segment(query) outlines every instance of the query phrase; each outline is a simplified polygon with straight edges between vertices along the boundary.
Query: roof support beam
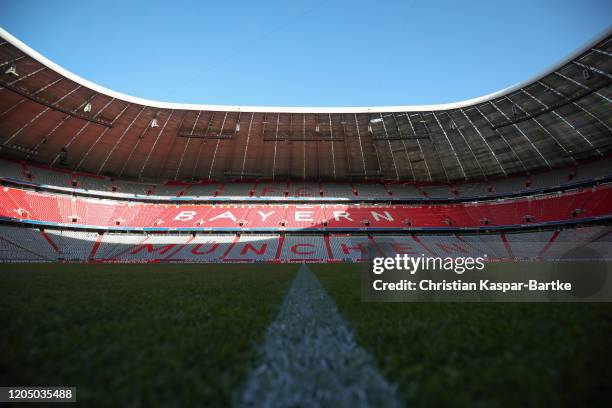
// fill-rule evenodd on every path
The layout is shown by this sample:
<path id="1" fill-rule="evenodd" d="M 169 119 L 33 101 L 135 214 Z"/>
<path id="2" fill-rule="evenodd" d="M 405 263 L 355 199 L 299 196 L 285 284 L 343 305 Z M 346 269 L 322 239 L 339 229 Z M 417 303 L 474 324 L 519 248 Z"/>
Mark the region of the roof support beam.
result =
<path id="1" fill-rule="evenodd" d="M 14 85 L 14 84 L 30 77 L 37 74 L 42 71 L 48 68 L 45 66 L 42 67 L 26 75 L 18 77 L 18 78 L 12 81 L 8 82 L 9 85 Z M 0 86 L 0 90 L 5 89 L 4 87 Z"/>
<path id="2" fill-rule="evenodd" d="M 145 137 L 151 126 L 145 126 L 138 136 L 136 143 L 132 147 L 128 156 L 127 159 L 123 160 L 120 171 L 118 173 L 118 177 L 122 177 L 127 166 L 127 165 L 131 163 L 133 156 L 141 142 Z M 157 110 L 153 116 L 155 119 L 159 114 L 160 110 Z"/>
<path id="3" fill-rule="evenodd" d="M 466 119 L 475 130 L 487 147 L 492 156 L 500 168 L 505 177 L 508 174 L 499 161 L 494 151 L 478 128 L 473 122 L 467 115 L 463 109 L 459 109 L 459 113 L 460 111 Z"/>
<path id="4" fill-rule="evenodd" d="M 142 106 L 140 110 L 130 123 L 122 133 L 118 140 L 115 143 L 100 166 L 96 174 L 99 175 L 102 171 L 111 156 L 119 144 L 123 139 L 123 138 L 145 109 L 147 107 L 143 106 Z"/>
<path id="5" fill-rule="evenodd" d="M 591 48 L 592 51 L 605 55 L 609 57 L 612 57 L 612 53 L 608 52 L 607 51 L 596 48 Z"/>
<path id="6" fill-rule="evenodd" d="M 455 129 L 459 135 L 460 135 L 464 142 L 467 146 L 470 152 L 473 159 L 481 173 L 481 175 L 486 179 L 487 175 L 475 154 L 472 148 L 472 147 L 465 136 L 461 130 L 459 126 L 455 125 Z M 452 118 L 451 114 L 451 111 L 446 111 L 448 112 L 445 112 L 450 121 L 457 122 Z"/>
<path id="7" fill-rule="evenodd" d="M 552 132 L 543 125 L 542 125 L 540 121 L 534 117 L 531 119 L 546 133 L 552 138 L 556 145 L 557 145 L 563 150 L 567 157 L 568 157 L 575 163 L 577 162 L 575 158 L 571 152 L 552 134 Z M 507 99 L 520 110 L 523 112 L 525 112 L 523 108 L 519 104 L 515 104 L 513 100 L 508 96 Z"/>
<path id="8" fill-rule="evenodd" d="M 55 110 L 78 118 L 84 120 L 103 126 L 109 127 L 113 126 L 110 122 L 82 114 L 74 110 L 69 110 L 58 105 L 58 104 L 63 98 L 54 102 L 50 102 L 46 100 L 9 83 L 0 80 L 0 85 L 6 89 L 18 94 L 32 101 L 47 107 L 47 108 Z M 79 84 L 76 89 L 82 88 Z"/>
<path id="9" fill-rule="evenodd" d="M 599 74 L 605 76 L 609 79 L 612 79 L 612 75 L 606 72 L 594 67 L 584 64 L 581 63 L 577 61 L 571 61 L 575 64 L 581 67 L 589 70 Z"/>
<path id="10" fill-rule="evenodd" d="M 415 179 L 414 171 L 412 166 L 412 162 L 410 161 L 408 152 L 408 148 L 406 144 L 406 140 L 405 141 L 404 138 L 401 139 L 404 153 L 406 157 L 406 160 L 408 163 L 411 175 L 413 180 Z M 400 129 L 400 127 L 396 116 L 394 112 L 392 114 L 396 128 L 397 128 L 398 134 L 401 134 Z"/>
<path id="11" fill-rule="evenodd" d="M 79 130 L 64 147 L 66 148 L 70 147 L 82 132 L 89 126 L 90 122 L 86 122 Z M 97 117 L 111 104 L 114 98 L 108 101 L 93 117 Z M 97 94 L 95 94 L 80 104 L 76 109 L 82 109 L 85 105 L 93 100 Z M 55 157 L 51 164 L 53 166 L 61 156 L 61 151 Z M 67 115 L 63 120 L 67 120 L 73 116 Z"/>
<path id="12" fill-rule="evenodd" d="M 563 96 L 565 100 L 545 107 L 529 114 L 524 110 L 521 109 L 525 114 L 512 120 L 508 120 L 494 125 L 494 129 L 496 129 L 512 125 L 529 120 L 533 118 L 573 103 L 577 106 L 575 102 L 606 86 L 605 85 L 594 89 L 590 89 L 585 92 L 581 92 L 571 97 L 567 97 Z M 539 84 L 548 89 L 554 91 L 551 87 L 538 80 Z"/>
<path id="13" fill-rule="evenodd" d="M 273 157 L 272 174 L 272 179 L 274 182 L 275 178 L 275 174 L 277 157 L 277 152 L 278 134 L 280 122 L 280 113 L 277 113 L 277 118 L 275 130 L 274 151 Z"/>
<path id="14" fill-rule="evenodd" d="M 330 135 L 331 153 L 332 157 L 333 173 L 333 179 L 336 180 L 336 167 L 335 156 L 333 138 L 333 128 L 332 124 L 331 113 L 328 113 L 329 124 L 330 130 Z"/>
<path id="15" fill-rule="evenodd" d="M 104 128 L 103 130 L 95 141 L 95 142 L 90 145 L 88 150 L 83 156 L 77 165 L 74 171 L 78 171 L 86 160 L 89 155 L 94 148 L 98 143 L 105 135 L 111 128 Z M 123 108 L 113 120 L 113 123 L 120 119 L 120 118 L 130 105 L 131 104 L 127 103 Z M 114 101 L 114 97 L 111 101 Z"/>
<path id="16" fill-rule="evenodd" d="M 155 148 L 168 123 L 172 117 L 174 113 L 174 110 L 171 110 L 169 115 L 164 124 L 161 128 L 147 156 L 146 157 L 144 162 L 139 173 L 139 179 L 142 179 L 143 172 L 146 167 Z"/>
<path id="17" fill-rule="evenodd" d="M 47 107 L 40 112 L 18 130 L 12 134 L 9 138 L 4 141 L 3 144 L 9 143 L 25 129 L 32 124 L 44 114 L 52 108 Z M 78 84 L 75 88 L 60 98 L 54 103 L 58 103 L 82 87 Z"/>
<path id="18" fill-rule="evenodd" d="M 425 154 L 420 143 L 419 138 L 415 138 L 416 141 L 420 152 L 423 159 L 427 174 L 428 178 L 428 181 L 433 181 L 429 167 L 429 166 L 426 159 Z M 407 112 L 406 117 L 411 127 L 413 133 L 416 137 L 416 132 L 409 114 Z M 415 179 L 416 181 L 416 176 Z"/>
<path id="19" fill-rule="evenodd" d="M 442 131 L 449 146 L 458 164 L 464 179 L 467 180 L 467 176 L 464 169 L 460 159 L 455 148 L 451 142 L 446 131 L 439 120 L 435 112 L 432 111 L 432 114 L 438 126 Z"/>
<path id="20" fill-rule="evenodd" d="M 592 88 L 589 87 L 571 78 L 566 76 L 559 72 L 555 71 L 554 74 L 563 78 L 574 84 L 590 91 Z M 607 97 L 599 92 L 595 92 L 595 94 L 603 99 L 608 103 L 612 103 L 612 100 Z"/>
<path id="21" fill-rule="evenodd" d="M 598 117 L 583 107 L 576 101 L 580 100 L 572 97 L 569 97 L 563 94 L 559 91 L 548 85 L 542 81 L 538 81 L 538 83 L 555 93 L 557 95 L 565 99 L 567 104 L 571 103 L 573 105 L 597 121 L 607 129 L 612 135 L 612 129 L 603 121 Z"/>
<path id="22" fill-rule="evenodd" d="M 27 98 L 19 101 L 6 110 L 1 113 L 0 114 L 0 118 L 9 113 L 27 101 L 29 100 Z M 54 81 L 44 86 L 31 94 L 36 95 L 41 92 L 56 84 L 62 80 L 62 78 L 59 78 Z"/>
<path id="23" fill-rule="evenodd" d="M 303 147 L 303 172 L 302 176 L 303 180 L 306 180 L 306 141 L 305 143 L 306 137 L 306 115 L 304 112 L 303 117 L 303 136 L 304 142 L 302 143 Z"/>
<path id="24" fill-rule="evenodd" d="M 450 183 L 450 178 L 447 171 L 443 161 L 442 160 L 440 156 L 434 141 L 431 137 L 431 133 L 422 112 L 419 112 L 419 116 L 424 127 L 425 127 L 426 131 L 429 136 L 429 141 L 434 154 L 438 160 L 445 176 L 447 182 Z"/>
<path id="25" fill-rule="evenodd" d="M 254 117 L 254 112 L 252 112 L 251 115 L 248 128 L 246 144 L 242 163 L 241 174 L 240 178 L 243 179 L 245 172 L 246 159 L 248 152 L 249 145 L 252 126 L 253 121 Z"/>
<path id="26" fill-rule="evenodd" d="M 546 165 L 550 168 L 551 168 L 551 166 L 549 162 L 535 145 L 527 136 L 523 131 L 517 124 L 513 124 L 513 126 L 525 139 L 530 144 L 533 149 L 544 161 Z M 509 121 L 509 119 L 507 115 L 500 109 L 498 107 L 493 101 L 489 101 L 489 105 L 490 103 L 505 119 Z"/>
<path id="27" fill-rule="evenodd" d="M 556 117 L 562 121 L 571 128 L 579 135 L 594 149 L 595 149 L 600 156 L 602 155 L 601 151 L 595 147 L 591 141 L 577 128 L 572 124 L 565 118 L 554 110 L 550 110 Z M 522 92 L 527 95 L 540 104 L 545 107 L 549 107 L 546 104 L 526 90 L 525 89 L 521 89 Z"/>
<path id="28" fill-rule="evenodd" d="M 0 62 L 0 67 L 2 67 L 9 64 L 13 63 L 22 59 L 25 58 L 25 55 L 21 55 L 21 56 L 14 58 L 10 60 L 5 61 L 1 63 Z"/>
<path id="29" fill-rule="evenodd" d="M 181 167 L 184 160 L 184 157 L 188 149 L 191 139 L 192 138 L 188 138 L 186 142 L 178 164 L 174 179 L 178 180 Z M 192 127 L 191 130 L 191 134 L 193 134 L 193 132 L 196 126 L 202 111 L 198 111 Z"/>
<path id="30" fill-rule="evenodd" d="M 400 178 L 392 148 L 387 129 L 382 113 L 380 113 L 380 117 L 384 132 L 387 139 L 387 143 L 389 148 L 389 151 L 391 156 L 392 162 L 396 177 L 396 180 L 399 182 Z"/>
<path id="31" fill-rule="evenodd" d="M 162 179 L 162 175 L 166 169 L 168 163 L 168 159 L 173 149 L 174 148 L 167 148 L 165 152 L 164 158 L 159 167 L 159 172 L 157 175 L 157 179 Z M 176 128 L 177 130 L 181 128 L 186 116 L 188 112 L 186 111 L 182 111 L 182 113 L 180 121 Z M 177 114 L 181 114 L 180 110 Z M 176 176 L 174 179 L 176 180 Z M 177 169 L 178 171 L 178 166 Z"/>
<path id="32" fill-rule="evenodd" d="M 213 155 L 209 169 L 208 178 L 209 180 L 212 179 L 212 175 L 216 158 L 216 157 L 221 140 L 222 139 L 218 139 L 216 143 L 215 149 Z M 212 125 L 214 116 L 214 112 L 213 112 L 210 119 L 206 130 L 205 137 L 208 136 L 209 131 Z M 222 126 L 220 127 L 224 128 L 226 120 L 227 120 L 228 112 L 225 112 L 224 115 L 222 122 Z M 201 153 L 202 145 L 201 145 L 200 149 L 200 153 Z M 199 155 L 198 160 L 199 162 L 200 157 Z M 240 118 L 240 113 L 239 116 Z"/>
<path id="33" fill-rule="evenodd" d="M 196 173 L 198 169 L 201 158 L 201 155 L 203 147 L 206 142 L 205 138 L 202 138 L 200 144 L 198 151 L 198 153 L 194 162 L 192 170 L 192 180 L 196 179 Z M 208 119 L 207 130 L 210 128 L 213 119 L 215 114 L 215 112 L 210 112 L 210 115 Z M 219 145 L 218 144 L 220 140 L 217 141 L 217 146 Z M 227 111 L 225 114 L 227 115 Z"/>
<path id="34" fill-rule="evenodd" d="M 527 168 L 521 158 L 514 149 L 504 136 L 499 130 L 495 129 L 494 130 L 500 137 L 516 158 L 521 165 L 524 171 L 527 171 Z M 486 115 L 482 113 L 482 111 L 477 107 L 479 106 L 474 106 L 474 108 L 488 123 L 491 127 L 493 130 L 493 126 L 491 122 Z"/>

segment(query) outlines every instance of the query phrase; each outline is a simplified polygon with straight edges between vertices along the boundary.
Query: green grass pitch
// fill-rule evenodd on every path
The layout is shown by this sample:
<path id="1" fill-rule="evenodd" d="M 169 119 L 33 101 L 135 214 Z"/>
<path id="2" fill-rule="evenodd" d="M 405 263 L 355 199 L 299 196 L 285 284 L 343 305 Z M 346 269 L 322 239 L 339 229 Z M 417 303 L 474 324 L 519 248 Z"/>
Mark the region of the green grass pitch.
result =
<path id="1" fill-rule="evenodd" d="M 380 369 L 390 382 L 396 383 L 410 406 L 526 406 L 609 406 L 612 390 L 612 308 L 610 304 L 524 303 L 361 303 L 359 266 L 350 265 L 316 265 L 311 267 L 355 332 L 359 343 L 376 357 Z"/>
<path id="2" fill-rule="evenodd" d="M 0 385 L 76 385 L 78 401 L 100 405 L 188 405 L 227 406 L 231 401 L 253 364 L 258 343 L 277 312 L 297 269 L 297 265 L 0 265 Z M 360 278 L 355 265 L 310 265 L 357 336 L 360 345 L 376 358 L 379 369 L 390 382 L 395 383 L 410 406 L 523 406 L 526 400 L 535 405 L 607 405 L 610 396 L 612 349 L 609 345 L 612 331 L 612 307 L 608 304 L 540 304 L 360 303 Z"/>
<path id="3" fill-rule="evenodd" d="M 272 269 L 264 265 L 11 265 L 0 265 L 0 320 L 2 327 L 0 338 L 0 383 L 4 386 L 76 386 L 78 402 L 95 402 L 96 406 L 128 405 L 137 406 L 174 405 L 179 406 L 228 405 L 235 390 L 243 380 L 255 357 L 255 345 L 261 340 L 297 270 L 297 265 L 278 266 Z"/>

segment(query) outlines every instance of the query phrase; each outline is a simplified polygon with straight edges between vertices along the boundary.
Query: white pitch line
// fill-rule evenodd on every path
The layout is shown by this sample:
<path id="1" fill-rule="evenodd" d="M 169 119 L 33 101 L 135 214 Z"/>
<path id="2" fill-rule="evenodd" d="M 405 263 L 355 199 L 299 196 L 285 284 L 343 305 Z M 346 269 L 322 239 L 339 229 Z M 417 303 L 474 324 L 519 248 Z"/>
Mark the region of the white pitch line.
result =
<path id="1" fill-rule="evenodd" d="M 402 406 L 395 386 L 390 385 L 378 371 L 373 358 L 362 348 L 357 345 L 355 338 L 338 311 L 333 301 L 326 293 L 314 275 L 306 266 L 302 265 L 283 302 L 278 316 L 267 329 L 264 341 L 258 351 L 258 359 L 236 401 L 238 407 L 270 407 L 283 406 L 315 407 L 322 406 L 345 407 L 397 407 Z"/>

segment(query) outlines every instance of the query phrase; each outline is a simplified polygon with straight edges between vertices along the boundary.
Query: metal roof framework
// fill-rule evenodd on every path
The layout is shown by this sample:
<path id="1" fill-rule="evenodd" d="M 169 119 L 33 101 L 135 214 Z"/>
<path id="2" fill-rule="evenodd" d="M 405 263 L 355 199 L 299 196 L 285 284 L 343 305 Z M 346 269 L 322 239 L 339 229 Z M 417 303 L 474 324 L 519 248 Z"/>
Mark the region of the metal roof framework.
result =
<path id="1" fill-rule="evenodd" d="M 56 65 L 0 28 L 0 156 L 25 159 L 78 171 L 110 176 L 151 180 L 242 179 L 246 178 L 335 180 L 358 179 L 439 182 L 488 179 L 549 168 L 574 165 L 580 161 L 609 154 L 612 149 L 612 117 L 610 84 L 612 79 L 612 32 L 608 32 L 583 49 L 538 77 L 490 95 L 452 104 L 417 106 L 322 108 L 263 107 L 175 104 L 141 99 L 111 91 L 83 79 Z"/>

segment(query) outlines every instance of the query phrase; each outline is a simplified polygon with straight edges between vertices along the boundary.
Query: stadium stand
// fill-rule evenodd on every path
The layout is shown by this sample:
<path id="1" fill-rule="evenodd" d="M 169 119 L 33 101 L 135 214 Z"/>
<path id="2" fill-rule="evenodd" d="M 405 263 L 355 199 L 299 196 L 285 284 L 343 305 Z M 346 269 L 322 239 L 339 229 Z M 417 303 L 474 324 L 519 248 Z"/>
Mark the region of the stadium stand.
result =
<path id="1" fill-rule="evenodd" d="M 77 175 L 75 178 L 77 183 L 76 188 L 84 190 L 85 192 L 94 191 L 108 191 L 113 192 L 113 182 L 103 177 L 97 178 L 90 175 Z M 114 188 L 118 192 L 118 188 Z"/>
<path id="2" fill-rule="evenodd" d="M 10 73 L 19 73 L 19 88 L 3 85 L 0 100 L 0 261 L 196 262 L 356 262 L 386 251 L 431 254 L 487 254 L 490 259 L 532 259 L 565 256 L 567 246 L 609 242 L 612 214 L 612 121 L 606 89 L 610 82 L 610 33 L 539 79 L 474 100 L 428 107 L 426 112 L 417 107 L 319 108 L 286 108 L 264 113 L 261 108 L 197 105 L 189 106 L 155 101 L 151 106 L 126 95 L 112 94 L 57 67 L 2 30 L 1 64 L 10 64 Z M 49 84 L 42 99 L 38 95 L 41 83 Z M 159 127 L 155 142 L 147 131 Z M 49 137 L 49 129 L 60 129 Z"/>
<path id="3" fill-rule="evenodd" d="M 351 184 L 347 183 L 338 183 L 331 182 L 327 183 L 322 183 L 321 186 L 324 197 L 335 198 L 349 199 L 354 199 L 355 195 L 354 190 Z"/>
<path id="4" fill-rule="evenodd" d="M 612 172 L 612 159 L 609 158 L 604 160 L 595 160 L 577 167 L 569 174 L 572 175 L 571 182 L 581 182 L 594 180 L 598 180 L 606 178 L 610 176 Z"/>
<path id="5" fill-rule="evenodd" d="M 382 199 L 381 200 L 389 199 L 390 196 L 388 191 L 382 183 L 376 183 L 353 183 L 353 187 L 357 193 L 356 196 L 357 199 L 362 197 Z"/>
<path id="6" fill-rule="evenodd" d="M 254 192 L 254 182 L 246 183 L 239 182 L 235 183 L 224 183 L 220 194 L 226 196 L 231 197 L 248 198 L 253 196 Z"/>
<path id="7" fill-rule="evenodd" d="M 95 244 L 101 236 L 96 232 L 73 230 L 47 230 L 45 231 L 51 243 L 52 242 L 58 247 L 58 257 L 68 261 L 79 261 L 88 260 Z"/>
<path id="8" fill-rule="evenodd" d="M 292 181 L 280 182 L 234 182 L 201 184 L 169 182 L 157 184 L 123 180 L 113 180 L 107 177 L 78 173 L 72 173 L 39 165 L 25 165 L 25 173 L 19 163 L 0 159 L 0 178 L 17 181 L 92 193 L 99 192 L 111 197 L 146 196 L 151 199 L 160 198 L 171 199 L 179 196 L 185 199 L 191 198 L 242 199 L 246 200 L 261 199 L 279 199 L 286 200 L 307 198 L 350 200 L 381 200 L 385 201 L 402 200 L 452 200 L 485 197 L 498 197 L 523 195 L 539 191 L 598 182 L 612 179 L 612 157 L 587 163 L 577 167 L 556 169 L 527 176 L 517 176 L 495 179 L 487 183 L 479 182 L 438 185 L 418 183 L 395 183 L 385 184 L 381 182 L 356 183 L 326 182 L 321 183 Z"/>
<path id="9" fill-rule="evenodd" d="M 294 181 L 288 183 L 289 197 L 300 198 L 308 197 L 313 198 L 321 197 L 322 190 L 319 183 L 311 182 L 306 182 Z"/>
<path id="10" fill-rule="evenodd" d="M 558 187 L 569 184 L 572 180 L 570 178 L 571 171 L 568 169 L 557 169 L 548 172 L 540 173 L 535 174 L 531 176 L 529 189 L 534 190 L 544 189 Z"/>
<path id="11" fill-rule="evenodd" d="M 295 235 L 286 235 L 283 240 L 283 244 L 281 248 L 280 257 L 281 260 L 289 262 L 325 262 L 328 258 L 328 254 L 324 243 L 322 237 L 318 236 L 304 235 L 305 236 Z"/>
<path id="12" fill-rule="evenodd" d="M 209 197 L 215 197 L 222 188 L 217 184 L 191 184 L 187 189 L 185 195 L 194 197 L 198 198 Z"/>
<path id="13" fill-rule="evenodd" d="M 0 176 L 4 177 L 21 180 L 25 180 L 23 169 L 22 165 L 16 162 L 12 161 L 4 160 L 0 160 L 0 171 L 1 169 Z"/>
<path id="14" fill-rule="evenodd" d="M 450 186 L 438 185 L 421 185 L 421 190 L 427 198 L 438 199 L 442 199 L 451 198 L 452 192 Z"/>
<path id="15" fill-rule="evenodd" d="M 612 251 L 609 244 L 612 233 L 612 226 L 592 226 L 550 231 L 520 231 L 511 233 L 449 234 L 419 234 L 365 235 L 333 234 L 328 236 L 319 235 L 273 234 L 162 234 L 126 233 L 107 232 L 103 234 L 88 231 L 44 230 L 16 226 L 0 225 L 0 261 L 5 262 L 40 262 L 61 261 L 84 262 L 300 262 L 359 262 L 368 260 L 373 256 L 402 254 L 446 257 L 467 256 L 477 257 L 485 256 L 490 260 L 506 260 L 561 259 L 569 251 L 589 245 L 595 245 L 603 257 L 612 258 Z"/>
<path id="16" fill-rule="evenodd" d="M 51 261 L 58 259 L 59 252 L 46 238 L 40 230 L 31 228 L 17 228 L 9 226 L 0 225 L 0 259 L 5 262 L 34 261 L 40 262 Z"/>
<path id="17" fill-rule="evenodd" d="M 177 184 L 163 184 L 161 185 L 155 185 L 152 190 L 152 195 L 176 197 L 183 195 L 188 186 L 189 185 Z"/>
<path id="18" fill-rule="evenodd" d="M 423 193 L 419 190 L 415 184 L 404 183 L 402 184 L 390 184 L 388 187 L 391 192 L 393 197 L 400 199 L 404 199 L 408 200 L 415 199 L 423 199 Z"/>
<path id="19" fill-rule="evenodd" d="M 289 194 L 288 186 L 288 182 L 283 183 L 265 182 L 263 183 L 258 183 L 255 192 L 255 197 L 284 197 Z"/>
<path id="20" fill-rule="evenodd" d="M 516 198 L 478 203 L 423 205 L 398 205 L 324 204 L 303 205 L 289 204 L 236 205 L 186 204 L 154 204 L 82 197 L 5 187 L 0 198 L 0 217 L 6 220 L 34 223 L 53 223 L 65 225 L 98 227 L 107 229 L 128 228 L 154 228 L 159 229 L 178 228 L 186 230 L 300 230 L 307 229 L 330 230 L 370 230 L 423 228 L 446 229 L 460 228 L 505 227 L 533 224 L 539 225 L 580 220 L 608 219 L 612 213 L 612 185 L 603 185 L 599 187 L 523 198 Z"/>
<path id="21" fill-rule="evenodd" d="M 270 262 L 275 260 L 276 255 L 279 243 L 279 235 L 273 235 L 257 234 L 255 235 L 241 235 L 235 243 L 224 255 L 224 262 Z"/>
<path id="22" fill-rule="evenodd" d="M 370 238 L 366 236 L 358 235 L 336 235 L 330 237 L 330 243 L 332 258 L 344 262 L 355 262 L 366 261 L 371 256 L 375 256 L 379 253 L 372 248 L 376 246 L 374 238 Z"/>
<path id="23" fill-rule="evenodd" d="M 143 183 L 123 181 L 112 181 L 110 187 L 111 191 L 115 190 L 120 193 L 134 195 L 149 195 L 150 192 L 154 191 L 155 186 L 148 183 Z"/>
<path id="24" fill-rule="evenodd" d="M 38 184 L 56 186 L 68 188 L 71 187 L 72 177 L 70 172 L 61 171 L 40 166 L 26 165 L 26 173 L 31 175 L 30 181 Z"/>
<path id="25" fill-rule="evenodd" d="M 487 184 L 483 183 L 475 182 L 473 183 L 466 183 L 458 184 L 451 186 L 451 192 L 459 198 L 481 197 L 485 197 L 488 195 L 493 195 L 492 186 L 490 192 Z"/>

